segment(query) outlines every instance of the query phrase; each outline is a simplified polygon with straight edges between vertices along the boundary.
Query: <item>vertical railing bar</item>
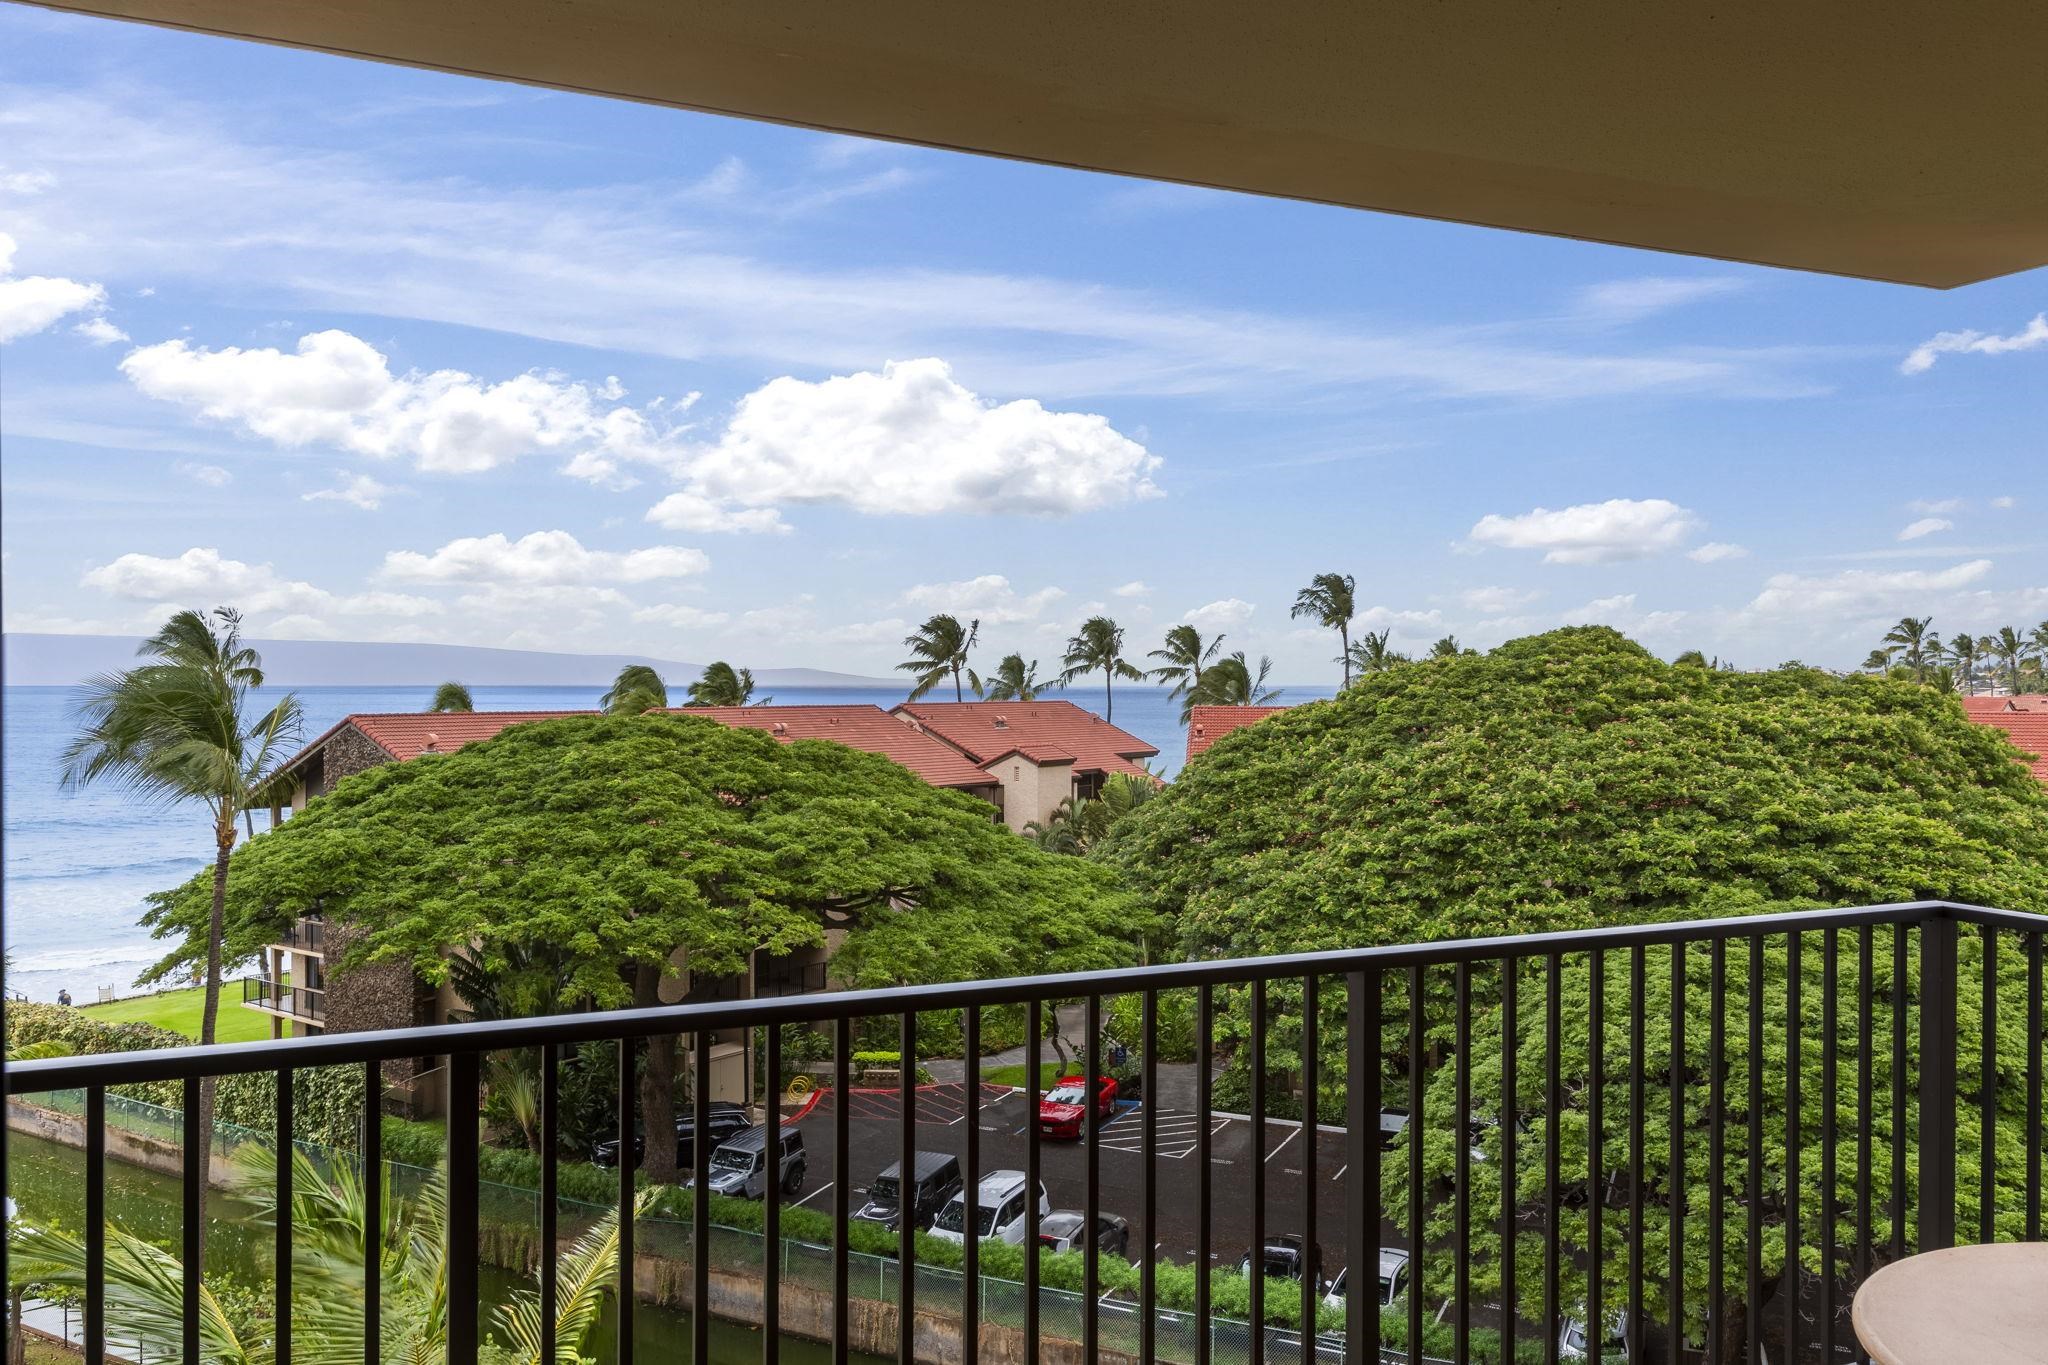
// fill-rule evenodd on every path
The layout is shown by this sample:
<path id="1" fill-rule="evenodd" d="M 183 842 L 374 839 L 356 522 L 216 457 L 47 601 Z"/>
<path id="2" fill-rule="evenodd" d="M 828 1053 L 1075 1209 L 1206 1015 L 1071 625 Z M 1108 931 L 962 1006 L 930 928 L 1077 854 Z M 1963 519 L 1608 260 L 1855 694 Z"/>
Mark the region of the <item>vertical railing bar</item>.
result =
<path id="1" fill-rule="evenodd" d="M 1418 1365 L 1422 1360 L 1423 1293 L 1421 1283 L 1423 1243 L 1423 1209 L 1422 1166 L 1424 1013 L 1423 1008 L 1424 970 L 1420 963 L 1409 966 L 1406 985 L 1408 998 L 1407 1041 L 1408 1074 L 1407 1175 L 1407 1233 L 1409 1277 L 1407 1351 L 1410 1365 Z"/>
<path id="2" fill-rule="evenodd" d="M 1747 939 L 1747 1067 L 1745 1179 L 1745 1312 L 1747 1326 L 1745 1365 L 1760 1365 L 1763 1339 L 1762 1216 L 1764 1150 L 1762 1121 L 1764 1098 L 1765 1049 L 1764 1044 L 1764 971 L 1767 943 L 1762 936 Z"/>
<path id="3" fill-rule="evenodd" d="M 381 1116 L 382 1064 L 374 1061 L 364 1064 L 364 1108 L 359 1171 L 363 1197 L 365 1352 L 364 1365 L 377 1365 L 381 1357 L 382 1316 L 381 1273 L 385 1222 Z M 544 1249 L 544 1259 L 552 1253 Z"/>
<path id="4" fill-rule="evenodd" d="M 692 1106 L 691 1322 L 692 1360 L 702 1362 L 710 1359 L 710 1164 L 713 1144 L 710 1140 L 710 1108 L 712 1031 L 699 1026 L 692 1034 L 691 1096 Z M 674 1047 L 670 1037 L 656 1036 L 649 1046 Z M 774 1143 L 764 1145 L 764 1159 L 770 1156 Z"/>
<path id="5" fill-rule="evenodd" d="M 1211 1365 L 1211 1292 L 1212 1188 L 1211 1131 L 1212 1095 L 1211 1056 L 1213 1048 L 1213 990 L 1208 983 L 1197 986 L 1196 1109 L 1199 1119 L 1195 1157 L 1197 1164 L 1197 1244 L 1194 1250 L 1195 1298 L 1195 1365 Z M 1028 1360 L 1038 1360 L 1035 1339 Z"/>
<path id="6" fill-rule="evenodd" d="M 1248 1284 L 1248 1330 L 1247 1355 L 1250 1365 L 1264 1365 L 1265 1206 L 1266 1104 L 1265 1046 L 1266 1036 L 1266 982 L 1261 978 L 1252 983 L 1249 992 L 1249 1096 L 1251 1184 L 1251 1238 Z"/>
<path id="7" fill-rule="evenodd" d="M 1522 966 L 1518 957 L 1503 958 L 1501 983 L 1502 1017 L 1501 1139 L 1502 1145 L 1501 1247 L 1502 1283 L 1501 1336 L 1501 1365 L 1515 1365 L 1519 1328 L 1518 1240 L 1519 1178 L 1518 1132 L 1519 1124 L 1519 985 Z"/>
<path id="8" fill-rule="evenodd" d="M 1561 1073 L 1561 954 L 1552 951 L 1545 962 L 1545 1141 L 1544 1164 L 1545 1212 L 1545 1242 L 1543 1295 L 1545 1328 L 1543 1356 L 1546 1365 L 1556 1365 L 1562 1316 L 1560 1289 L 1562 1231 L 1560 1119 L 1562 1108 Z"/>
<path id="9" fill-rule="evenodd" d="M 1892 1030 L 1890 1178 L 1892 1205 L 1890 1255 L 1894 1261 L 1905 1256 L 1907 1204 L 1908 1055 L 1909 927 L 1903 922 L 1893 924 L 1891 983 L 1892 1003 Z"/>
<path id="10" fill-rule="evenodd" d="M 1157 1179 L 1157 992 L 1149 989 L 1141 996 L 1141 1112 L 1141 1219 L 1146 1240 L 1140 1262 L 1140 1365 L 1152 1365 L 1156 1358 L 1156 1268 L 1161 1249 L 1158 1221 Z M 977 1359 L 971 1351 L 965 1359 Z"/>
<path id="11" fill-rule="evenodd" d="M 85 1274 L 83 1316 L 83 1341 L 86 1360 L 97 1363 L 104 1359 L 106 1347 L 105 1306 L 105 1142 L 106 1136 L 105 1087 L 93 1084 L 86 1088 L 84 1107 L 85 1147 Z"/>
<path id="12" fill-rule="evenodd" d="M 765 1026 L 765 1070 L 767 1150 L 764 1173 L 763 1252 L 762 1365 L 779 1365 L 781 1276 L 781 1207 L 784 1196 L 783 1141 L 783 1024 L 775 1023 Z"/>
<path id="13" fill-rule="evenodd" d="M 1470 1315 L 1470 1278 L 1469 1274 L 1471 1153 L 1472 1135 L 1470 1054 L 1471 1048 L 1471 964 L 1459 961 L 1454 968 L 1454 1101 L 1455 1183 L 1453 1208 L 1454 1300 L 1454 1357 L 1460 1361 L 1469 1359 Z M 1304 1365 L 1313 1365 L 1305 1352 Z"/>
<path id="14" fill-rule="evenodd" d="M 1085 1175 L 1083 1248 L 1084 1252 L 1083 1359 L 1089 1365 L 1100 1359 L 1100 1330 L 1097 1303 L 1101 1295 L 1098 1224 L 1101 1212 L 1100 1185 L 1100 1136 L 1105 1120 L 1097 1114 L 1101 1084 L 1101 995 L 1091 993 L 1084 1003 L 1084 1078 L 1086 1089 L 1084 1117 L 1085 1150 L 1084 1157 Z"/>
<path id="15" fill-rule="evenodd" d="M 1786 1063 L 1784 1133 L 1786 1181 L 1784 1235 L 1785 1315 L 1784 1338 L 1787 1359 L 1796 1362 L 1800 1356 L 1799 1304 L 1802 1273 L 1799 1258 L 1802 1239 L 1800 1224 L 1803 1118 L 1801 1087 L 1803 1008 L 1803 937 L 1796 929 L 1787 933 L 1786 1012 L 1785 1039 Z"/>
<path id="16" fill-rule="evenodd" d="M 1630 955 L 1630 1032 L 1631 1062 L 1630 1093 L 1630 1168 L 1629 1325 L 1628 1338 L 1631 1343 L 1642 1343 L 1646 1321 L 1644 1302 L 1646 1224 L 1644 1128 L 1647 1069 L 1647 1018 L 1646 949 L 1641 945 L 1634 945 Z"/>
<path id="17" fill-rule="evenodd" d="M 1710 1006 L 1708 1060 L 1708 1285 L 1706 1301 L 1706 1338 L 1710 1352 L 1717 1350 L 1724 1328 L 1722 1312 L 1725 1271 L 1725 1255 L 1723 1235 L 1725 1160 L 1724 1122 L 1726 1051 L 1725 1028 L 1726 994 L 1726 942 L 1716 937 L 1710 944 Z"/>
<path id="18" fill-rule="evenodd" d="M 1302 1352 L 1300 1365 L 1316 1365 L 1317 1307 L 1321 1289 L 1322 1264 L 1318 1239 L 1317 1212 L 1319 1139 L 1319 981 L 1312 973 L 1303 979 L 1302 1046 L 1302 1139 L 1302 1196 L 1303 1243 L 1309 1261 L 1302 1278 L 1301 1320 Z"/>
<path id="19" fill-rule="evenodd" d="M 1980 1028 L 1980 1135 L 1979 1242 L 1986 1245 L 1996 1240 L 1995 1209 L 1996 1140 L 1998 1084 L 1997 1031 L 1998 1010 L 1997 985 L 1998 934 L 1990 925 L 1978 926 L 1982 952 L 1982 989 Z"/>
<path id="20" fill-rule="evenodd" d="M 199 1139 L 203 1079 L 189 1076 L 183 1084 L 182 1224 L 181 1359 L 184 1365 L 200 1365 L 200 1305 L 206 1186 L 209 1174 L 209 1154 Z M 373 1256 L 368 1261 L 372 1283 L 376 1261 Z M 374 1311 L 367 1321 L 372 1328 L 376 1322 Z M 376 1365 L 373 1358 L 365 1365 Z"/>
<path id="21" fill-rule="evenodd" d="M 967 1111 L 965 1143 L 963 1250 L 962 1359 L 969 1363 L 980 1359 L 980 1261 L 976 1203 L 981 1175 L 981 1008 L 970 1004 L 963 1013 L 963 1041 L 965 1068 L 965 1106 Z M 1027 1115 L 1027 1121 L 1035 1121 L 1035 1116 Z"/>
<path id="22" fill-rule="evenodd" d="M 1025 1359 L 1036 1362 L 1040 1351 L 1039 1211 L 1037 1190 L 1043 1176 L 1039 1115 L 1042 1059 L 1043 1001 L 1034 997 L 1027 1007 L 1027 1022 L 1030 1041 L 1025 1050 L 1027 1079 L 1025 1118 L 1027 1131 L 1025 1195 L 1027 1214 L 1023 1246 L 1025 1285 Z M 979 1208 L 970 1208 L 978 1229 Z M 1054 1007 L 1054 1028 L 1058 1027 L 1058 1005 Z M 970 1206 L 977 1196 L 969 1196 Z"/>
<path id="23" fill-rule="evenodd" d="M 618 1338 L 615 1352 L 618 1365 L 632 1365 L 635 1303 L 635 1174 L 634 1135 L 636 1099 L 633 1040 L 621 1038 L 617 1044 L 617 1084 L 615 1122 L 619 1147 L 618 1202 L 618 1257 L 616 1293 L 618 1304 Z M 648 1132 L 643 1141 L 643 1154 L 650 1149 L 656 1135 Z"/>
<path id="24" fill-rule="evenodd" d="M 916 1125 L 915 1121 L 916 1013 L 905 1012 L 899 1016 L 899 1151 L 897 1253 L 898 1262 L 897 1353 L 901 1365 L 912 1365 L 915 1355 L 916 1209 Z"/>
<path id="25" fill-rule="evenodd" d="M 1596 948 L 1588 953 L 1589 1010 L 1588 1169 L 1588 1222 L 1587 1319 L 1590 1365 L 1602 1365 L 1607 1334 L 1603 1292 L 1604 1258 L 1603 1212 L 1606 1200 L 1604 1157 L 1605 1021 L 1605 952 Z"/>
<path id="26" fill-rule="evenodd" d="M 476 1365 L 480 1348 L 479 1243 L 479 1153 L 480 1129 L 479 1097 L 480 1055 L 470 1050 L 448 1056 L 447 1295 L 447 1365 Z M 620 1164 L 630 1172 L 630 1144 L 622 1146 Z M 621 1242 L 622 1263 L 631 1264 Z"/>
<path id="27" fill-rule="evenodd" d="M 1380 1012 L 1377 971 L 1361 971 L 1348 974 L 1346 1008 L 1348 1067 L 1346 1078 L 1346 1219 L 1346 1358 L 1350 1361 L 1363 1360 L 1367 1351 L 1378 1361 L 1378 1300 L 1368 1295 L 1367 1285 L 1377 1286 L 1377 1222 L 1380 1139 L 1376 1122 L 1380 1099 L 1377 1020 Z"/>
<path id="28" fill-rule="evenodd" d="M 1853 1272 L 1858 1290 L 1870 1274 L 1870 1245 L 1872 1233 L 1871 1167 L 1873 1159 L 1873 1065 L 1872 976 L 1874 965 L 1874 942 L 1872 926 L 1864 925 L 1857 930 L 1857 1092 L 1858 1102 L 1857 1121 L 1855 1255 Z M 1851 1336 L 1857 1361 L 1867 1364 L 1868 1358 L 1851 1324 Z"/>
<path id="29" fill-rule="evenodd" d="M 2028 1046 L 2027 1077 L 2027 1112 L 2025 1193 L 2025 1236 L 2028 1241 L 2041 1241 L 2043 1077 L 2043 1020 L 2042 1016 L 2043 936 L 2037 932 L 2028 936 L 2027 1020 Z"/>
<path id="30" fill-rule="evenodd" d="M 1832 1362 L 1835 1356 L 1837 1304 L 1836 1265 L 1837 1128 L 1838 1076 L 1837 1036 L 1839 1029 L 1839 949 L 1837 929 L 1829 928 L 1822 932 L 1822 1047 L 1820 1097 L 1821 1185 L 1818 1235 L 1821 1267 L 1821 1336 L 1823 1361 Z"/>
<path id="31" fill-rule="evenodd" d="M 292 1342 L 293 1157 L 295 1153 L 292 1081 L 294 1072 L 288 1066 L 275 1072 L 275 1108 L 274 1155 L 275 1160 L 274 1277 L 275 1299 L 273 1328 L 275 1365 L 290 1365 Z M 450 1359 L 453 1363 L 454 1330 L 451 1309 Z"/>
<path id="32" fill-rule="evenodd" d="M 1681 1349 L 1685 1331 L 1684 1224 L 1686 1199 L 1685 1136 L 1685 1082 L 1687 1066 L 1685 1043 L 1686 945 L 1681 939 L 1670 944 L 1669 1097 L 1669 1144 L 1667 1178 L 1668 1218 L 1667 1314 L 1674 1353 Z"/>
<path id="33" fill-rule="evenodd" d="M 1919 1078 L 1920 1165 L 1918 1223 L 1920 1253 L 1955 1245 L 1956 1198 L 1955 1161 L 1957 1098 L 1956 1093 L 1957 921 L 1944 913 L 1921 923 L 1921 998 Z"/>
<path id="34" fill-rule="evenodd" d="M 832 1355 L 834 1365 L 847 1365 L 850 1354 L 849 1272 L 849 1230 L 853 1210 L 850 1162 L 850 1098 L 853 1039 L 852 1018 L 842 1016 L 836 1020 L 833 1066 L 834 1224 L 832 1248 L 833 1320 Z M 968 1223 L 962 1235 L 971 1239 L 976 1233 L 974 1192 L 967 1196 Z"/>

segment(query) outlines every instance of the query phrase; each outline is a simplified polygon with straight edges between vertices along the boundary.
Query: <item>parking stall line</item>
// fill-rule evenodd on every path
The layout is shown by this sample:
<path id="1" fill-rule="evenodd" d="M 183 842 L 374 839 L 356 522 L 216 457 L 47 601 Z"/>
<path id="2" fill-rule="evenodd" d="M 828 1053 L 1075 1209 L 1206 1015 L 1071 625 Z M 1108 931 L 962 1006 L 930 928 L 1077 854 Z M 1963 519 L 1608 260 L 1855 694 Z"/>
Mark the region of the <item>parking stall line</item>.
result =
<path id="1" fill-rule="evenodd" d="M 800 1206 L 831 1190 L 837 1182 L 827 1182 L 816 1190 L 794 1201 L 794 1206 Z"/>

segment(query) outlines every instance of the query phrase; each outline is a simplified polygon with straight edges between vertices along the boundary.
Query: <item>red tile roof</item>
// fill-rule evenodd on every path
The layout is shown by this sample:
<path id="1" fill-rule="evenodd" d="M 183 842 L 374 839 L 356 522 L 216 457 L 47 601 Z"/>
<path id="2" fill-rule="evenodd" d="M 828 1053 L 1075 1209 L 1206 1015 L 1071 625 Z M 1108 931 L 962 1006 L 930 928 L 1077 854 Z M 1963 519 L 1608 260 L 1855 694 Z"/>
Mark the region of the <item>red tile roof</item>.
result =
<path id="1" fill-rule="evenodd" d="M 2044 784 L 2048 784 L 2048 698 L 2040 695 L 2025 695 L 2017 697 L 1961 697 L 1967 715 L 1972 722 L 2003 729 L 2018 749 L 2034 756 L 2029 762 L 2030 771 Z"/>
<path id="2" fill-rule="evenodd" d="M 894 760 L 935 786 L 953 788 L 990 786 L 991 777 L 947 745 L 913 730 L 874 704 L 821 706 L 765 706 L 737 708 L 671 708 L 669 714 L 697 714 L 730 726 L 764 731 L 785 742 L 801 739 L 827 739 Z M 377 713 L 349 715 L 309 744 L 279 771 L 289 771 L 317 751 L 343 726 L 353 726 L 400 762 L 428 752 L 448 752 L 493 737 L 514 724 L 599 713 L 593 711 L 463 712 L 459 713 Z"/>
<path id="3" fill-rule="evenodd" d="M 1189 761 L 1205 751 L 1221 737 L 1287 708 L 1276 706 L 1194 706 L 1190 711 L 1186 756 Z"/>
<path id="4" fill-rule="evenodd" d="M 983 767 L 1013 752 L 1044 751 L 1055 763 L 1071 756 L 1076 772 L 1145 774 L 1141 760 L 1156 756 L 1160 750 L 1070 701 L 934 703 L 924 701 L 900 703 L 891 713 L 940 738 Z"/>

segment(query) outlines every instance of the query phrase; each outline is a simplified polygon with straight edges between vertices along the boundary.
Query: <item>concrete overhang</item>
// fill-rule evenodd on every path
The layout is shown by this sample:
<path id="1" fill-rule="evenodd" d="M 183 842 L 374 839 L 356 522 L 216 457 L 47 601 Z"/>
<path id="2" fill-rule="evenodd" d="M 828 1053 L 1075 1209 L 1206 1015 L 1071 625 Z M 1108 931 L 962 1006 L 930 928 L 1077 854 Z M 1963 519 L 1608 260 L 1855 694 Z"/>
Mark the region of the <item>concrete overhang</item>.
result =
<path id="1" fill-rule="evenodd" d="M 887 0 L 725 0 L 56 0 L 51 7 L 603 95 L 1089 169 L 1784 267 L 1947 288 L 2048 263 L 2048 7 L 2037 0 L 1613 0 L 1372 3 L 1368 0 L 1110 0 Z"/>

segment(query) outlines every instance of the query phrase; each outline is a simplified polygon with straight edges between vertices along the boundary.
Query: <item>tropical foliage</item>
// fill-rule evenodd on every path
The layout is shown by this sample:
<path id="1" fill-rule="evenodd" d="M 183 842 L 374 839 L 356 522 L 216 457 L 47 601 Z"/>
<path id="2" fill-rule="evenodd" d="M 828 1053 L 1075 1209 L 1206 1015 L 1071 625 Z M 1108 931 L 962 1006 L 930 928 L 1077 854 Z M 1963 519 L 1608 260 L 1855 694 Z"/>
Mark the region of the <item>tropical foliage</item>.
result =
<path id="1" fill-rule="evenodd" d="M 1292 619 L 1309 618 L 1324 628 L 1336 630 L 1340 636 L 1340 654 L 1337 659 L 1344 665 L 1344 686 L 1349 687 L 1351 680 L 1351 643 L 1349 637 L 1349 625 L 1355 614 L 1355 579 L 1349 575 L 1328 572 L 1315 575 L 1310 584 L 1299 591 L 1291 610 Z"/>
<path id="2" fill-rule="evenodd" d="M 1023 833 L 1046 851 L 1074 855 L 1085 853 L 1109 833 L 1124 817 L 1156 796 L 1162 784 L 1149 777 L 1119 772 L 1106 777 L 1099 795 L 1092 798 L 1068 797 L 1043 821 L 1027 822 Z"/>
<path id="3" fill-rule="evenodd" d="M 1272 667 L 1270 658 L 1262 656 L 1254 673 L 1243 651 L 1237 651 L 1213 664 L 1194 687 L 1185 694 L 1181 711 L 1183 724 L 1188 720 L 1193 706 L 1249 706 L 1270 704 L 1279 698 L 1280 691 L 1265 686 Z"/>
<path id="4" fill-rule="evenodd" d="M 1407 655 L 1393 649 L 1390 645 L 1391 629 L 1376 632 L 1368 632 L 1348 647 L 1347 666 L 1347 687 L 1353 673 L 1362 678 L 1385 671 L 1410 661 Z"/>
<path id="5" fill-rule="evenodd" d="M 1204 668 L 1215 660 L 1225 637 L 1221 634 L 1205 640 L 1196 627 L 1190 624 L 1177 624 L 1166 631 L 1162 648 L 1151 651 L 1148 657 L 1162 661 L 1160 666 L 1151 670 L 1149 676 L 1158 681 L 1173 684 L 1168 698 L 1178 698 L 1201 685 Z"/>
<path id="6" fill-rule="evenodd" d="M 1115 680 L 1142 681 L 1146 674 L 1124 656 L 1124 629 L 1110 618 L 1098 615 L 1083 622 L 1077 633 L 1068 640 L 1060 680 L 1062 686 L 1095 672 L 1102 672 L 1104 679 L 1105 720 L 1113 720 L 1113 684 Z"/>
<path id="7" fill-rule="evenodd" d="M 980 681 L 979 691 L 985 699 L 1027 701 L 1036 700 L 1051 685 L 1040 681 L 1037 675 L 1038 661 L 1033 659 L 1027 663 L 1020 654 L 1012 653 L 1001 660 L 994 674 Z"/>
<path id="8" fill-rule="evenodd" d="M 442 683 L 437 687 L 428 710 L 435 713 L 469 713 L 475 710 L 473 698 L 469 688 L 460 682 L 451 680 Z"/>
<path id="9" fill-rule="evenodd" d="M 940 613 L 932 616 L 903 642 L 911 657 L 898 665 L 896 669 L 914 674 L 914 682 L 908 698 L 913 701 L 929 693 L 950 676 L 956 691 L 956 701 L 964 701 L 963 673 L 978 694 L 982 684 L 967 667 L 969 654 L 977 642 L 980 622 L 977 618 L 964 625 L 953 615 Z"/>
<path id="10" fill-rule="evenodd" d="M 1861 670 L 1882 675 L 1897 672 L 1917 682 L 1976 694 L 1981 682 L 2004 687 L 2009 694 L 2042 689 L 2048 662 L 2048 620 L 2026 632 L 2008 625 L 1981 636 L 1959 631 L 1945 642 L 1933 628 L 1932 618 L 1904 617 L 1886 633 L 1881 647 L 1870 652 Z"/>
<path id="11" fill-rule="evenodd" d="M 751 670 L 744 668 L 736 668 L 724 661 L 716 661 L 706 667 L 698 680 L 690 685 L 687 692 L 688 704 L 694 706 L 737 707 L 772 704 L 773 697 L 753 698 L 755 683 Z"/>
<path id="12" fill-rule="evenodd" d="M 617 715 L 639 715 L 651 710 L 666 709 L 669 704 L 666 684 L 655 669 L 648 665 L 630 664 L 621 668 L 611 688 L 600 697 L 599 704 L 602 711 Z"/>

